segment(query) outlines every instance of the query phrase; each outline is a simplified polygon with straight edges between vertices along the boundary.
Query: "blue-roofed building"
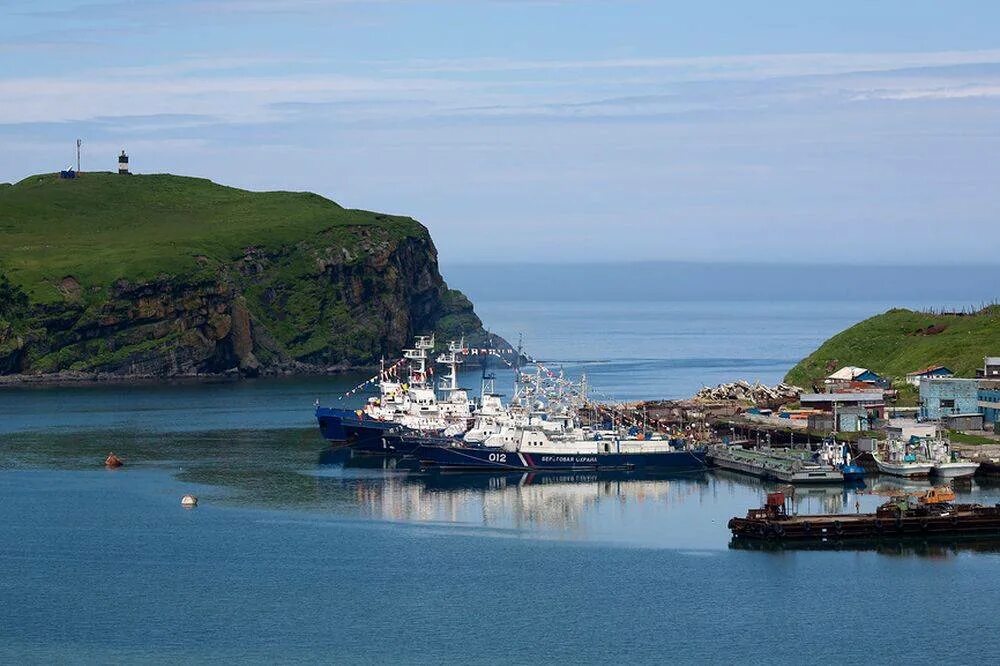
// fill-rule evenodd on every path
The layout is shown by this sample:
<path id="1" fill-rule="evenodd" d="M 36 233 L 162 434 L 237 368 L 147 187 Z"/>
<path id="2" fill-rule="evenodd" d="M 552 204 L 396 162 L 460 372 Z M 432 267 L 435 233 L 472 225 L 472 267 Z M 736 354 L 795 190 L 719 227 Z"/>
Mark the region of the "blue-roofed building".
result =
<path id="1" fill-rule="evenodd" d="M 979 381 L 975 379 L 957 378 L 929 378 L 925 377 L 920 380 L 920 420 L 937 421 L 958 415 L 979 414 Z"/>
<path id="2" fill-rule="evenodd" d="M 887 388 L 890 385 L 888 381 L 870 369 L 853 366 L 847 366 L 840 369 L 827 377 L 824 381 L 828 390 L 834 391 L 839 387 L 848 386 L 852 384 L 867 384 L 873 387 Z"/>
<path id="3" fill-rule="evenodd" d="M 921 380 L 925 377 L 932 378 L 949 378 L 954 376 L 954 372 L 945 366 L 939 365 L 933 365 L 921 370 L 906 374 L 906 382 L 918 388 Z"/>

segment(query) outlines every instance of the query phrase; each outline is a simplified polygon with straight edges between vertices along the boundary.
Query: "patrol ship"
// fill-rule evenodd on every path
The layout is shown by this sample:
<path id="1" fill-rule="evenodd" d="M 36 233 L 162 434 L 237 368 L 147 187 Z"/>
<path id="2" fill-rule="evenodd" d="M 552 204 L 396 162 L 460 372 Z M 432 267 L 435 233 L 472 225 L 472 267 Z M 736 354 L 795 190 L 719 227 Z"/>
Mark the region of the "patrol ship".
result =
<path id="1" fill-rule="evenodd" d="M 457 470 L 546 471 L 655 470 L 681 472 L 701 471 L 706 469 L 706 451 L 689 447 L 685 441 L 639 432 L 634 428 L 624 432 L 572 428 L 560 433 L 551 434 L 542 428 L 510 426 L 478 446 L 457 443 L 453 440 L 426 438 L 415 438 L 417 445 L 413 453 L 423 466 Z"/>
<path id="2" fill-rule="evenodd" d="M 405 434 L 422 434 L 434 436 L 456 436 L 465 433 L 472 423 L 473 404 L 465 390 L 459 387 L 457 382 L 458 366 L 463 362 L 459 357 L 464 350 L 464 341 L 450 342 L 447 350 L 435 360 L 449 369 L 438 387 L 444 396 L 439 401 L 432 378 L 431 356 L 435 347 L 435 340 L 432 336 L 417 336 L 413 349 L 403 350 L 403 358 L 410 363 L 405 381 L 399 377 L 398 366 L 381 370 L 379 377 L 380 396 L 370 398 L 363 408 L 355 410 L 316 406 L 316 416 L 322 435 L 328 440 L 349 446 L 359 452 L 404 455 L 412 451 L 401 438 Z"/>

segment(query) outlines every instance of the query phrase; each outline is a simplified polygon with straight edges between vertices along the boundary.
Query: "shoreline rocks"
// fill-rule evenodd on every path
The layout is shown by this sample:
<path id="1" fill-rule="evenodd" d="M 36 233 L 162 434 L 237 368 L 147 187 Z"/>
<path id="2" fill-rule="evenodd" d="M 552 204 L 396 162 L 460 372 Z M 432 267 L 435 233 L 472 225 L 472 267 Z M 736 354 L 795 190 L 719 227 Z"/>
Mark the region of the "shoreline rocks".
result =
<path id="1" fill-rule="evenodd" d="M 709 401 L 734 401 L 747 403 L 760 407 L 775 408 L 798 400 L 804 389 L 782 382 L 772 387 L 756 382 L 752 384 L 744 380 L 739 380 L 734 382 L 720 384 L 715 387 L 705 387 L 698 391 L 694 397 L 698 400 Z"/>

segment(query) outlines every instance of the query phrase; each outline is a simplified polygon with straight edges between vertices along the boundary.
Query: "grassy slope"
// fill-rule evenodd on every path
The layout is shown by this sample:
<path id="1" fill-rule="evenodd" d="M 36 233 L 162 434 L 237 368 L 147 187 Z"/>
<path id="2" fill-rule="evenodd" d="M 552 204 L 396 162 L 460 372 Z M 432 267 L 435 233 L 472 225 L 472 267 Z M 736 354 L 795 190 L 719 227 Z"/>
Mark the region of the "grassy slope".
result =
<path id="1" fill-rule="evenodd" d="M 412 219 L 346 209 L 313 193 L 252 192 L 221 186 L 204 179 L 167 175 L 143 175 L 123 176 L 107 173 L 86 173 L 76 180 L 60 180 L 57 174 L 32 176 L 12 186 L 0 187 L 0 269 L 29 293 L 33 301 L 58 301 L 62 298 L 56 286 L 65 276 L 74 276 L 85 288 L 108 285 L 120 278 L 143 279 L 163 273 L 181 275 L 199 270 L 195 256 L 203 255 L 220 262 L 240 256 L 248 245 L 266 249 L 293 244 L 316 233 L 360 226 L 377 226 L 397 237 L 426 235 L 426 230 Z M 345 246 L 351 239 L 345 232 Z"/>
<path id="2" fill-rule="evenodd" d="M 994 306 L 972 316 L 946 316 L 896 309 L 861 322 L 829 339 L 818 349 L 788 372 L 785 380 L 807 388 L 813 381 L 829 375 L 828 364 L 838 367 L 853 365 L 869 368 L 883 375 L 900 378 L 911 372 L 933 364 L 943 364 L 962 376 L 974 376 L 975 369 L 982 366 L 983 356 L 1000 354 L 1000 307 Z M 931 326 L 945 327 L 936 335 L 917 334 Z"/>

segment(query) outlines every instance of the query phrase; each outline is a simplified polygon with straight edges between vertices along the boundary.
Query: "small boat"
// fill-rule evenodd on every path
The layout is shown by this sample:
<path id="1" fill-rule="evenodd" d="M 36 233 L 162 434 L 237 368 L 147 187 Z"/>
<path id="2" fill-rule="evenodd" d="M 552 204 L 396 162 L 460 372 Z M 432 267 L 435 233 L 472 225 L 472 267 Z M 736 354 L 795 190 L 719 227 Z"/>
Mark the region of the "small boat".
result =
<path id="1" fill-rule="evenodd" d="M 933 474 L 943 479 L 954 479 L 973 476 L 981 464 L 974 461 L 961 459 L 956 451 L 951 450 L 950 442 L 946 439 L 937 439 L 927 443 L 927 449 L 930 454 L 930 458 L 935 461 L 933 469 Z"/>
<path id="2" fill-rule="evenodd" d="M 936 463 L 933 468 L 933 474 L 944 479 L 953 479 L 971 476 L 975 474 L 980 465 L 978 462 L 967 460 L 955 460 Z"/>
<path id="3" fill-rule="evenodd" d="M 928 477 L 934 467 L 935 462 L 920 458 L 913 452 L 909 450 L 909 446 L 905 443 L 898 440 L 892 440 L 886 443 L 885 450 L 881 455 L 872 454 L 880 472 L 891 475 L 910 478 L 915 477 Z"/>
<path id="4" fill-rule="evenodd" d="M 109 453 L 104 463 L 107 468 L 118 468 L 123 466 L 124 462 L 113 453 Z"/>
<path id="5" fill-rule="evenodd" d="M 934 463 L 917 461 L 916 459 L 893 462 L 895 461 L 883 460 L 879 457 L 873 455 L 880 472 L 896 476 L 905 477 L 924 477 L 929 476 L 934 467 Z"/>
<path id="6" fill-rule="evenodd" d="M 852 456 L 847 443 L 839 443 L 832 439 L 824 442 L 817 454 L 817 461 L 833 465 L 843 476 L 845 482 L 850 483 L 862 481 L 866 474 L 865 468 L 858 464 Z"/>

